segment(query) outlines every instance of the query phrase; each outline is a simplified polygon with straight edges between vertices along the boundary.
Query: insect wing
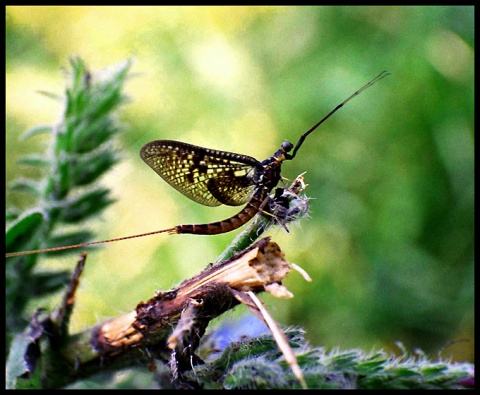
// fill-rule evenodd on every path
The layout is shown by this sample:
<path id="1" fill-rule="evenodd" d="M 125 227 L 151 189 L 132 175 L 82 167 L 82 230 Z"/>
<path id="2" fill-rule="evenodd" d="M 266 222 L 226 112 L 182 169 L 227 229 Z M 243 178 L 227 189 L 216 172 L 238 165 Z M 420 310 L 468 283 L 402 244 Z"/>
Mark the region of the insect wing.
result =
<path id="1" fill-rule="evenodd" d="M 254 185 L 250 176 L 246 173 L 244 169 L 238 169 L 236 170 L 230 170 L 226 172 L 227 176 L 212 178 L 207 181 L 207 187 L 210 193 L 219 201 L 226 205 L 235 206 L 245 204 L 250 198 L 254 189 Z M 232 171 L 238 174 L 233 176 L 227 175 Z M 246 175 L 237 175 L 242 173 Z"/>
<path id="2" fill-rule="evenodd" d="M 147 164 L 170 185 L 187 197 L 196 202 L 208 206 L 217 206 L 222 204 L 231 205 L 240 205 L 246 203 L 249 199 L 255 186 L 253 179 L 256 170 L 261 168 L 261 164 L 255 158 L 223 151 L 219 151 L 196 146 L 181 142 L 166 140 L 157 140 L 146 144 L 141 150 L 140 155 Z"/>

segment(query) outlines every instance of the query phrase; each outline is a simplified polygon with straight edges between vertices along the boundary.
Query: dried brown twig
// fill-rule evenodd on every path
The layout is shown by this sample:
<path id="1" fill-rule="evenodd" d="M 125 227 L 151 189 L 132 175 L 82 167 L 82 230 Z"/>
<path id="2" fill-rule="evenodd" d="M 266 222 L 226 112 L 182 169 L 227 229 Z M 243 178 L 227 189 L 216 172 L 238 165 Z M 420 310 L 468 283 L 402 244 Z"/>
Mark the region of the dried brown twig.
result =
<path id="1" fill-rule="evenodd" d="M 139 303 L 135 310 L 110 320 L 80 334 L 63 338 L 61 342 L 50 337 L 50 352 L 44 354 L 50 358 L 41 365 L 52 363 L 57 370 L 54 378 L 50 375 L 44 375 L 44 387 L 57 387 L 82 377 L 86 377 L 100 369 L 118 368 L 129 364 L 133 359 L 146 358 L 146 354 L 156 359 L 169 360 L 174 377 L 181 387 L 195 385 L 182 383 L 183 373 L 191 369 L 199 361 L 194 353 L 210 321 L 241 302 L 245 304 L 265 321 L 274 334 L 280 349 L 299 380 L 304 385 L 303 378 L 287 341 L 278 341 L 281 332 L 263 307 L 259 307 L 254 294 L 267 291 L 278 297 L 291 297 L 292 295 L 281 283 L 290 270 L 296 267 L 285 260 L 284 255 L 278 245 L 267 237 L 260 240 L 249 248 L 220 264 L 209 267 L 190 279 L 186 280 L 170 291 L 158 292 L 148 301 Z"/>

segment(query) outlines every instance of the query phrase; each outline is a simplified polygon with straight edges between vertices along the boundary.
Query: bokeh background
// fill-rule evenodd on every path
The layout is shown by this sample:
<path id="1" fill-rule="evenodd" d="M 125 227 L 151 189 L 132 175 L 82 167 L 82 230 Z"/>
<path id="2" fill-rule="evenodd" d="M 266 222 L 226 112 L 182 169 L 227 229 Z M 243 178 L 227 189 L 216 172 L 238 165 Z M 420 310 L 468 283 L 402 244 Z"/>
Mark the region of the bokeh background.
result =
<path id="1" fill-rule="evenodd" d="M 276 319 L 283 325 L 302 326 L 312 346 L 371 349 L 382 347 L 399 354 L 398 340 L 412 353 L 419 348 L 430 355 L 461 361 L 474 361 L 474 252 L 474 7 L 6 7 L 6 183 L 20 176 L 39 177 L 28 168 L 15 164 L 20 155 L 44 150 L 48 140 L 44 135 L 23 141 L 18 137 L 30 127 L 57 122 L 62 106 L 37 91 L 63 93 L 69 57 L 80 55 L 94 71 L 134 58 L 133 75 L 125 87 L 131 101 L 118 113 L 125 130 L 116 144 L 124 160 L 102 181 L 111 188 L 117 201 L 95 223 L 81 224 L 98 230 L 98 240 L 151 231 L 185 223 L 211 222 L 231 216 L 240 209 L 229 207 L 207 208 L 190 201 L 163 182 L 139 157 L 140 146 L 154 139 L 175 139 L 203 146 L 246 154 L 262 160 L 273 154 L 285 139 L 295 143 L 300 135 L 344 99 L 384 69 L 392 74 L 353 100 L 308 137 L 294 161 L 284 163 L 283 176 L 292 179 L 306 170 L 307 194 L 311 199 L 310 218 L 290 227 L 289 235 L 280 228 L 269 233 L 285 252 L 288 260 L 302 266 L 314 280 L 309 284 L 292 272 L 284 283 L 296 296 L 290 300 L 276 300 L 268 295 L 261 296 Z M 74 331 L 133 309 L 138 301 L 150 298 L 156 290 L 167 290 L 213 261 L 234 237 L 234 233 L 209 237 L 160 235 L 107 245 L 90 254 L 73 318 Z M 35 202 L 22 194 L 7 192 L 7 204 L 25 209 Z M 74 255 L 55 260 L 45 259 L 44 265 L 74 267 Z M 241 307 L 221 318 L 228 321 L 248 312 Z"/>

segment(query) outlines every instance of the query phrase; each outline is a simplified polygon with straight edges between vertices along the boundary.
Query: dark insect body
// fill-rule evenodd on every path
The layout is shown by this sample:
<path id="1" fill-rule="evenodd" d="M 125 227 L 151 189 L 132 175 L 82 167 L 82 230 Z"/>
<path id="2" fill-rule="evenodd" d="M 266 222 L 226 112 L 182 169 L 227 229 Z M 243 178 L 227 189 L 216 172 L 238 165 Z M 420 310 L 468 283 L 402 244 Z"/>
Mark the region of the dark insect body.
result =
<path id="1" fill-rule="evenodd" d="M 271 157 L 262 162 L 248 156 L 223 151 L 219 151 L 170 140 L 160 140 L 147 143 L 140 152 L 142 159 L 166 181 L 173 187 L 186 196 L 198 203 L 209 206 L 217 206 L 223 204 L 233 206 L 247 204 L 239 213 L 225 220 L 208 224 L 190 225 L 178 225 L 170 233 L 184 233 L 210 235 L 229 232 L 241 226 L 250 220 L 259 210 L 268 197 L 272 189 L 276 187 L 281 177 L 280 173 L 282 161 L 289 158 L 288 153 L 293 147 L 290 143 L 284 143 L 280 149 Z"/>
<path id="2" fill-rule="evenodd" d="M 159 140 L 148 143 L 142 147 L 140 154 L 143 160 L 158 174 L 173 187 L 187 197 L 196 202 L 208 206 L 217 206 L 223 204 L 233 206 L 247 204 L 238 214 L 221 221 L 205 224 L 180 225 L 170 228 L 129 236 L 100 241 L 28 251 L 7 253 L 6 258 L 43 252 L 50 252 L 83 247 L 163 233 L 209 235 L 224 233 L 237 229 L 249 221 L 259 211 L 272 211 L 270 193 L 277 185 L 281 178 L 281 168 L 283 161 L 293 159 L 308 135 L 350 100 L 389 74 L 383 71 L 337 106 L 302 135 L 295 146 L 289 142 L 284 142 L 274 155 L 261 162 L 250 156 L 206 148 L 171 140 Z"/>
<path id="3" fill-rule="evenodd" d="M 233 206 L 247 204 L 238 214 L 224 220 L 207 224 L 187 225 L 179 225 L 169 230 L 170 233 L 185 234 L 211 235 L 229 232 L 242 226 L 264 207 L 270 193 L 277 185 L 281 178 L 281 166 L 284 160 L 292 160 L 307 136 L 335 112 L 351 99 L 376 82 L 389 74 L 384 71 L 336 107 L 310 129 L 301 136 L 295 147 L 289 142 L 284 142 L 278 151 L 271 157 L 261 162 L 249 156 L 206 148 L 171 140 L 158 140 L 150 142 L 143 146 L 140 152 L 141 158 L 159 175 L 174 188 L 195 202 L 208 206 L 217 206 L 223 204 Z"/>

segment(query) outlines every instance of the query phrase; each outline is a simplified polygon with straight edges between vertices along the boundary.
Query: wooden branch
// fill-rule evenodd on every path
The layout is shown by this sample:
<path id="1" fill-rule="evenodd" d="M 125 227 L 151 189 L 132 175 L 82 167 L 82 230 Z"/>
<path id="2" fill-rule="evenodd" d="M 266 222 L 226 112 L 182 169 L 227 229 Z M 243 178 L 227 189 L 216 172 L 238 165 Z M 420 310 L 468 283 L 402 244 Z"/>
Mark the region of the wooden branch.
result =
<path id="1" fill-rule="evenodd" d="M 192 278 L 184 281 L 174 289 L 164 292 L 157 292 L 148 302 L 140 302 L 133 311 L 110 320 L 77 335 L 67 337 L 59 347 L 53 346 L 59 342 L 50 342 L 52 354 L 55 359 L 55 370 L 61 368 L 61 382 L 58 382 L 59 372 L 55 375 L 55 383 L 51 379 L 51 375 L 43 375 L 45 387 L 62 386 L 75 379 L 86 377 L 100 369 L 117 368 L 129 365 L 132 359 L 148 359 L 147 354 L 164 360 L 169 359 L 173 349 L 177 359 L 176 369 L 181 373 L 191 363 L 190 359 L 210 321 L 239 303 L 231 290 L 258 293 L 266 290 L 278 297 L 288 297 L 292 295 L 280 284 L 292 267 L 284 258 L 284 254 L 276 243 L 265 237 L 243 252 L 216 266 L 211 266 Z M 195 336 L 189 336 L 191 330 L 195 331 Z M 190 350 L 188 356 L 184 352 L 186 348 Z M 172 329 L 178 324 L 177 328 L 172 334 Z M 52 373 L 51 369 L 44 371 Z M 62 361 L 59 365 L 59 357 Z"/>

